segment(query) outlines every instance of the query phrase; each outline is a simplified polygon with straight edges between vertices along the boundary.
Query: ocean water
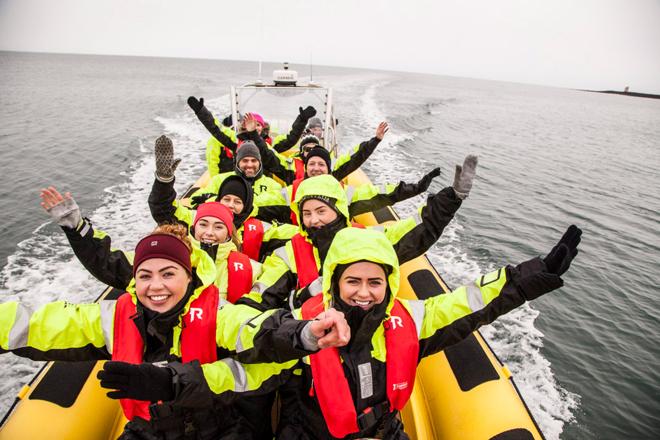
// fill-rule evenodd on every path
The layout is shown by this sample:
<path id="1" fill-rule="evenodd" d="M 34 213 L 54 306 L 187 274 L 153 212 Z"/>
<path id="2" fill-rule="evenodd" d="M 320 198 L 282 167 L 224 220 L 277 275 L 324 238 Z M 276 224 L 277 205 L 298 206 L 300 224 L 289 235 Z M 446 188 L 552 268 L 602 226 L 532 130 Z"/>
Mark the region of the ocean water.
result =
<path id="1" fill-rule="evenodd" d="M 344 147 L 371 137 L 379 121 L 388 120 L 392 129 L 364 168 L 375 183 L 416 180 L 437 165 L 443 173 L 429 189 L 434 192 L 452 183 L 454 166 L 470 153 L 479 155 L 478 176 L 471 194 L 429 256 L 451 286 L 469 282 L 482 272 L 547 253 L 571 222 L 584 229 L 580 253 L 565 277 L 565 287 L 512 312 L 481 331 L 501 359 L 509 366 L 527 403 L 548 439 L 660 439 L 659 307 L 660 205 L 660 101 L 536 86 L 438 76 L 349 69 L 315 67 L 315 81 L 333 87 Z M 0 199 L 5 219 L 0 226 L 0 302 L 15 299 L 34 304 L 63 299 L 74 302 L 93 301 L 103 287 L 78 264 L 64 237 L 39 206 L 39 189 L 51 184 L 74 195 L 85 215 L 113 237 L 113 247 L 129 249 L 153 227 L 146 202 L 154 171 L 153 142 L 161 133 L 173 137 L 177 156 L 184 159 L 177 172 L 177 190 L 181 190 L 203 171 L 206 133 L 185 103 L 189 95 L 204 96 L 208 106 L 216 115 L 228 111 L 228 86 L 255 79 L 256 63 L 180 59 L 30 54 L 0 52 Z M 16 393 L 43 364 L 5 354 L 0 369 L 0 413 L 7 411 Z M 403 216 L 412 212 L 424 199 L 420 196 L 396 207 Z"/>

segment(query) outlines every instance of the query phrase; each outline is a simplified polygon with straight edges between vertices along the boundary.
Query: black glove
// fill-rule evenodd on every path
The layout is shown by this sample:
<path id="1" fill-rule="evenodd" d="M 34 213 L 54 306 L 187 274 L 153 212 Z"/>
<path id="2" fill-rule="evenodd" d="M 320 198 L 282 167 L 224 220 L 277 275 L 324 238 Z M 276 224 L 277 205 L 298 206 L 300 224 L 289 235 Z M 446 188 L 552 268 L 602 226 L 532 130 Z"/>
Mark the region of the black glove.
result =
<path id="1" fill-rule="evenodd" d="M 233 119 L 232 114 L 227 115 L 222 121 L 222 125 L 229 128 L 230 127 L 231 127 L 233 123 Z"/>
<path id="2" fill-rule="evenodd" d="M 578 253 L 577 247 L 581 240 L 582 230 L 574 225 L 570 225 L 560 240 L 543 260 L 546 265 L 547 271 L 560 276 L 567 271 L 572 261 Z"/>
<path id="3" fill-rule="evenodd" d="M 571 262 L 578 252 L 577 247 L 581 239 L 582 231 L 574 225 L 571 225 L 557 244 L 550 252 L 545 259 L 535 258 L 526 262 L 522 263 L 515 268 L 516 275 L 514 278 L 514 282 L 518 287 L 526 300 L 531 300 L 537 298 L 542 295 L 563 286 L 563 279 L 559 276 L 566 272 L 569 267 Z"/>
<path id="4" fill-rule="evenodd" d="M 115 390 L 107 393 L 108 398 L 121 399 L 125 398 L 152 402 L 161 401 L 169 401 L 174 398 L 173 373 L 169 367 L 158 367 L 150 363 L 135 364 L 113 361 L 109 361 L 104 364 L 103 369 L 98 372 L 97 376 L 102 387 Z"/>
<path id="5" fill-rule="evenodd" d="M 195 196 L 190 199 L 190 203 L 193 208 L 195 208 L 200 205 L 204 203 L 216 194 L 210 193 L 206 193 L 199 195 Z"/>
<path id="6" fill-rule="evenodd" d="M 200 98 L 199 100 L 195 97 L 194 96 L 190 96 L 187 101 L 188 104 L 195 113 L 198 113 L 204 106 L 204 98 Z"/>
<path id="7" fill-rule="evenodd" d="M 441 174 L 441 170 L 439 166 L 424 176 L 418 182 L 415 186 L 418 194 L 422 193 L 428 189 L 433 179 Z"/>
<path id="8" fill-rule="evenodd" d="M 315 108 L 311 106 L 307 106 L 304 110 L 302 107 L 299 107 L 299 116 L 306 122 L 317 114 L 317 112 Z"/>

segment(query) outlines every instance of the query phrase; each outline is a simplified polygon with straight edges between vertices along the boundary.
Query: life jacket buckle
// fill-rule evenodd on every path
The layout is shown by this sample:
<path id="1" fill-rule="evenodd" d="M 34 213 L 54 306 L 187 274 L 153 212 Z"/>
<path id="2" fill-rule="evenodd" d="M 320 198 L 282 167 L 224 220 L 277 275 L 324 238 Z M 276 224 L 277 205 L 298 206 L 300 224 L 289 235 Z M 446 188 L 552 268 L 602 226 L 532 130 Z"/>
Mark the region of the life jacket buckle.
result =
<path id="1" fill-rule="evenodd" d="M 360 431 L 363 431 L 369 429 L 379 422 L 382 416 L 389 412 L 389 401 L 385 401 L 367 408 L 358 416 L 357 420 Z"/>

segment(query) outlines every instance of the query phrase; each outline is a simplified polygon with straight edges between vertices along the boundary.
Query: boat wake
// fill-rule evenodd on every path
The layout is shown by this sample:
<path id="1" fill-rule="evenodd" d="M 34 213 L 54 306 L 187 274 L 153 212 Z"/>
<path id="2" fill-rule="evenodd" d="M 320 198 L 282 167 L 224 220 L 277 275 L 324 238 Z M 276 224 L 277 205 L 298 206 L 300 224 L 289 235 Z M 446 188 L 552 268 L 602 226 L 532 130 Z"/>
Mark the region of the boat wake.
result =
<path id="1" fill-rule="evenodd" d="M 555 379 L 550 363 L 542 356 L 543 334 L 533 326 L 538 312 L 527 305 L 508 314 L 481 331 L 499 357 L 511 370 L 522 395 L 548 440 L 560 437 L 564 424 L 573 420 L 573 413 L 579 405 L 579 396 L 562 388 Z M 2 295 L 1 301 L 16 299 L 30 305 L 37 305 L 56 300 L 79 302 L 92 302 L 104 287 L 89 275 L 74 256 L 63 233 L 51 223 L 45 223 L 34 231 L 30 238 L 21 242 L 0 274 L 0 283 L 8 293 Z M 92 212 L 82 212 L 91 219 L 95 227 L 108 233 L 113 239 L 113 248 L 131 250 L 138 239 L 155 226 L 148 209 L 147 200 L 153 179 L 154 164 L 152 150 L 153 140 L 162 133 L 155 133 L 141 141 L 139 159 L 120 173 L 122 181 L 104 190 L 101 206 Z M 416 180 L 438 164 L 429 157 L 415 157 L 407 148 L 419 134 L 415 131 L 403 131 L 395 125 L 364 168 L 374 184 Z M 190 111 L 183 111 L 168 117 L 159 116 L 155 120 L 164 127 L 162 132 L 173 139 L 176 157 L 183 158 L 177 173 L 176 190 L 181 193 L 189 182 L 193 181 L 205 170 L 204 151 L 208 135 Z M 447 228 L 440 241 L 429 251 L 428 256 L 451 287 L 474 280 L 480 274 L 496 268 L 486 255 L 482 260 L 471 257 L 462 241 L 463 226 L 456 218 Z M 342 146 L 353 145 L 370 137 L 379 121 L 388 119 L 385 105 L 377 102 L 378 91 L 390 83 L 380 76 L 377 81 L 349 82 L 345 85 L 361 91 L 361 97 L 341 111 L 350 117 L 341 122 Z M 20 388 L 43 364 L 7 354 L 4 359 L 5 367 L 0 374 L 0 413 L 5 413 Z M 207 105 L 215 115 L 225 115 L 229 110 L 227 95 L 207 100 Z M 410 216 L 424 199 L 417 197 L 396 206 L 402 216 Z M 439 179 L 445 184 L 434 183 L 430 190 L 435 191 L 448 184 L 453 164 L 442 164 L 443 174 Z M 60 188 L 75 195 L 84 188 Z M 429 114 L 428 106 L 420 105 L 419 112 Z"/>
<path id="2" fill-rule="evenodd" d="M 550 363 L 542 354 L 543 342 L 543 333 L 534 327 L 534 321 L 540 313 L 528 304 L 521 307 L 500 318 L 491 325 L 483 327 L 480 331 L 500 360 L 508 366 L 521 393 L 538 424 L 547 439 L 559 439 L 565 424 L 571 422 L 579 405 L 579 396 L 562 388 L 555 378 Z M 391 183 L 403 180 L 408 182 L 416 180 L 439 164 L 430 157 L 414 157 L 409 153 L 411 144 L 416 141 L 418 131 L 401 131 L 401 127 L 394 125 L 372 157 L 365 165 L 365 170 L 375 184 Z M 471 256 L 462 240 L 464 230 L 460 219 L 455 218 L 447 227 L 438 243 L 426 254 L 450 287 L 472 282 L 480 275 L 497 268 L 487 253 L 481 259 Z M 359 124 L 370 132 L 380 120 L 391 119 L 376 98 L 380 89 L 388 85 L 388 81 L 381 81 L 366 88 L 361 96 Z M 413 214 L 417 206 L 424 201 L 419 196 L 396 205 L 396 210 L 403 217 Z M 451 183 L 454 168 L 452 163 L 442 163 L 443 175 L 438 179 L 445 184 L 434 183 L 429 190 L 436 191 Z M 429 114 L 428 106 L 418 105 L 419 115 Z M 416 113 L 412 116 L 406 114 L 406 120 L 415 119 Z M 453 101 L 449 100 L 442 105 L 451 106 Z M 471 237 L 471 242 L 478 241 L 480 237 Z"/>

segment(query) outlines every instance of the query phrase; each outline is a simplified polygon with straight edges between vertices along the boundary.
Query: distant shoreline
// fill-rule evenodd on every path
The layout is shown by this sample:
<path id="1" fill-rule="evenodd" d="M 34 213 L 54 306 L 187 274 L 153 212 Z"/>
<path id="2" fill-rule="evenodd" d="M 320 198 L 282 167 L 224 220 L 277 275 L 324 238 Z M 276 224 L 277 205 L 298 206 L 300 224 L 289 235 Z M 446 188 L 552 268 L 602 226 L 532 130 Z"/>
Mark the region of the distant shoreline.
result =
<path id="1" fill-rule="evenodd" d="M 582 91 L 597 93 L 614 94 L 633 97 L 649 98 L 654 99 L 660 99 L 660 95 L 643 93 L 629 92 L 620 91 L 606 90 L 602 91 L 594 90 L 589 90 L 581 89 Z"/>

